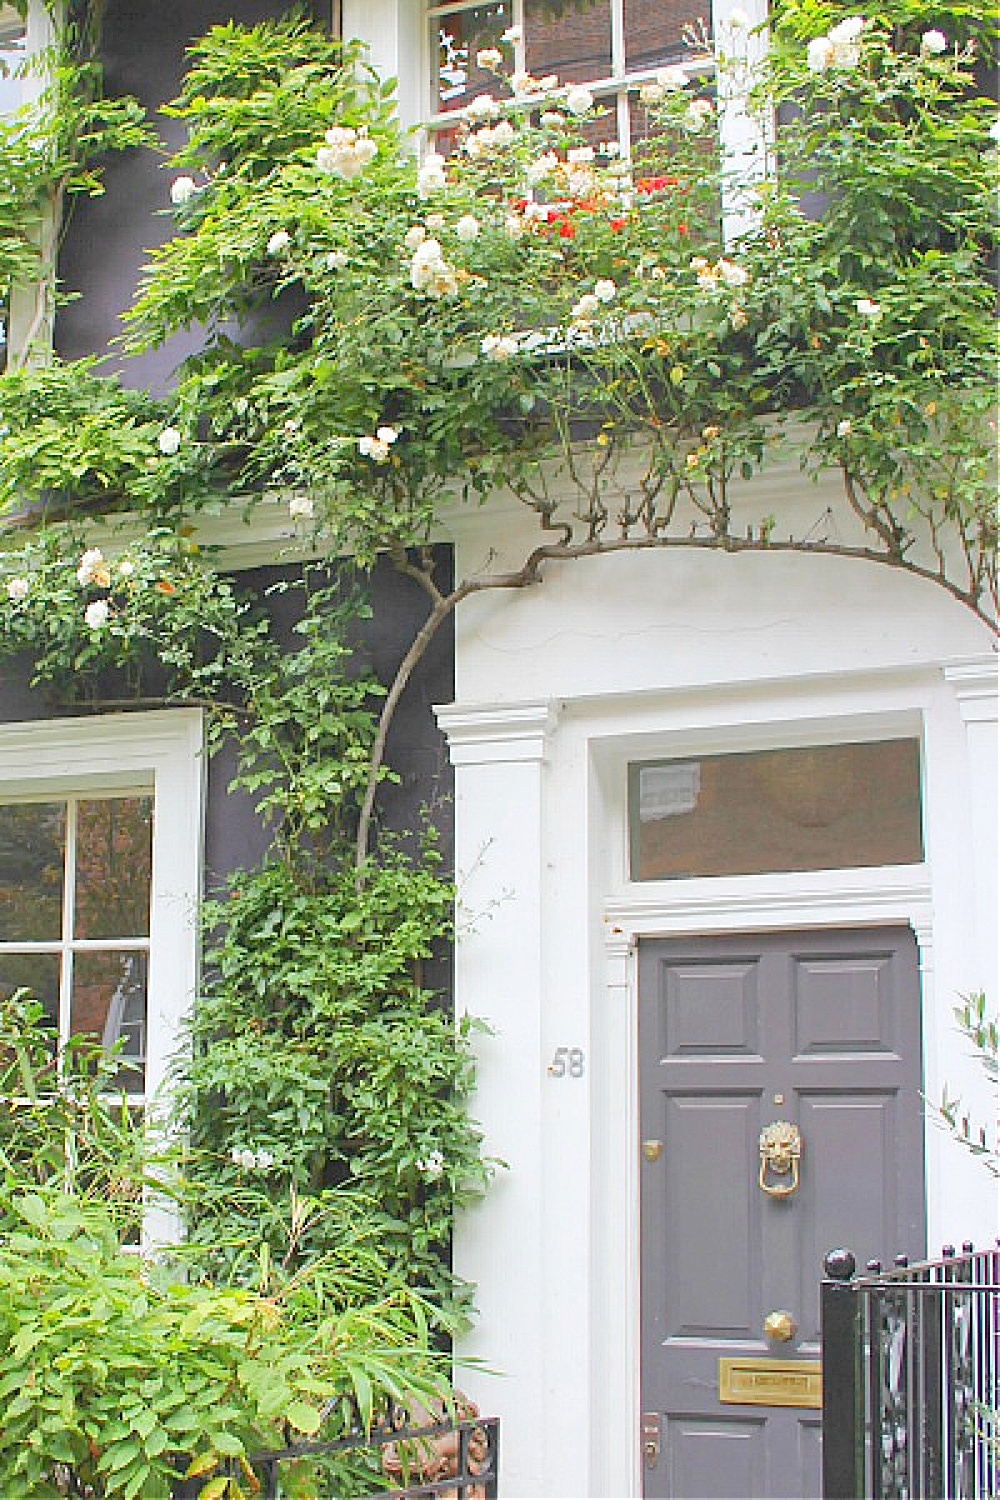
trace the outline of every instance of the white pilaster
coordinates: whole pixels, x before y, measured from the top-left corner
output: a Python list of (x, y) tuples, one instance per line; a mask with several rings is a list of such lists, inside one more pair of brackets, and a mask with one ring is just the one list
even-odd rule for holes
[(416, 124), (426, 114), (425, 101), (421, 96), (425, 78), (429, 78), (429, 69), (426, 65), (426, 40), (423, 0), (342, 0), (341, 20), (342, 36), (345, 41), (360, 40), (368, 45), (368, 60), (382, 79), (398, 79), (397, 102), (399, 118), (404, 127)]
[(998, 911), (1000, 904), (998, 885), (998, 689), (996, 657), (990, 656), (950, 664), (944, 674), (955, 695), (966, 732), (969, 794), (972, 806), (972, 847), (969, 854), (973, 865), (975, 897), (975, 943), (977, 964), (982, 976), (979, 986), (986, 990), (994, 1008), (998, 1001)]
[(506, 1163), (482, 1204), (457, 1215), (454, 1259), (456, 1272), (477, 1285), (479, 1316), (475, 1329), (457, 1352), (483, 1359), (499, 1377), (460, 1368), (457, 1382), (486, 1410), (502, 1416), (501, 1492), (512, 1499), (541, 1494), (551, 1425), (545, 1396), (544, 1299), (543, 1084), (546, 1060), (542, 1054), (543, 924), (543, 824), (546, 745), (554, 724), (554, 710), (546, 703), (439, 708), (436, 712), (455, 767), (456, 869), (461, 896), (455, 958), (458, 1005), (484, 1020), (492, 1033), (479, 1041), (479, 1084), (473, 1112), (485, 1125), (484, 1154), (501, 1156)]

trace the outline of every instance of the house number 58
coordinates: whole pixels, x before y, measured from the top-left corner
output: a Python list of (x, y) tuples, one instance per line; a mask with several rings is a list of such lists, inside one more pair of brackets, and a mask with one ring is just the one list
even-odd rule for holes
[(549, 1075), (556, 1078), (580, 1078), (584, 1076), (585, 1066), (584, 1050), (578, 1047), (558, 1047), (555, 1051), (553, 1058), (547, 1069)]

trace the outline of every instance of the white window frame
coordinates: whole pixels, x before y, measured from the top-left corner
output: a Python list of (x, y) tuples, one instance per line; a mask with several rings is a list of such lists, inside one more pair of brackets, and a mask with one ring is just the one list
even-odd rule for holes
[[(0, 374), (4, 366), (16, 369), (30, 363), (45, 363), (48, 359), (52, 348), (54, 316), (54, 272), (58, 226), (50, 215), (36, 226), (35, 233), (41, 255), (40, 275), (32, 283), (12, 288), (6, 315), (6, 341), (0, 348)], [(25, 59), (37, 57), (54, 44), (55, 33), (52, 15), (43, 0), (29, 0), (25, 24)], [(36, 102), (45, 87), (45, 78), (41, 70), (29, 74), (22, 104)], [(0, 26), (18, 19), (13, 7), (0, 1)]]
[(149, 1102), (165, 1096), (169, 1065), (179, 1048), (182, 1022), (195, 998), (198, 970), (198, 907), (201, 888), (204, 787), (203, 722), (201, 710), (180, 709), (28, 722), (0, 725), (0, 801), (23, 801), (92, 793), (151, 793), (154, 798), (148, 969), (145, 1097)]
[[(753, 216), (739, 183), (759, 181), (766, 168), (768, 135), (747, 111), (745, 92), (739, 79), (720, 74), (719, 106), (723, 146), (735, 177), (728, 173), (723, 202), (724, 239), (731, 245), (753, 225)], [(629, 95), (656, 76), (656, 67), (629, 71), (626, 66), (624, 0), (606, 0), (611, 12), (611, 73), (586, 84), (598, 99), (615, 99), (616, 133), (623, 155), (630, 155)], [(745, 7), (736, 0), (708, 0), (711, 31), (716, 58), (723, 49), (739, 50), (751, 68), (760, 60), (766, 47), (766, 36), (755, 29), (767, 20), (767, 0), (749, 0)], [(461, 111), (435, 111), (435, 74), (430, 22), (435, 16), (478, 6), (484, 0), (462, 0), (460, 7), (447, 0), (422, 5), (421, 80), (421, 122), (424, 136), (461, 118)], [(514, 69), (524, 70), (526, 58), (525, 29), (525, 0), (510, 0), (514, 25), (522, 26), (522, 36), (513, 49)], [(710, 61), (683, 63), (690, 77), (712, 78), (716, 72)], [(747, 26), (732, 27), (730, 17), (740, 10)], [(557, 100), (564, 88), (549, 97)]]

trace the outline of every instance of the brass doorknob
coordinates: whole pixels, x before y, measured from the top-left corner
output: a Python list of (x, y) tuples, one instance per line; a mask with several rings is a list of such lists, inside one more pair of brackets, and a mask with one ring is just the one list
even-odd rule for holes
[(642, 1152), (645, 1158), (650, 1162), (656, 1162), (662, 1154), (663, 1148), (663, 1142), (655, 1139), (650, 1139), (642, 1142)]
[(763, 1324), (763, 1332), (768, 1339), (774, 1342), (788, 1342), (793, 1338), (796, 1331), (796, 1325), (790, 1313), (784, 1310), (775, 1310), (766, 1315)]

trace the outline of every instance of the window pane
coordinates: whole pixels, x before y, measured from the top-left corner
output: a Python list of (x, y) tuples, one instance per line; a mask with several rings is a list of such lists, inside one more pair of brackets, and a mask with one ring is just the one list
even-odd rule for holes
[(501, 2), (430, 15), (430, 51), (433, 67), (431, 102), (431, 113), (460, 110), (475, 97), (483, 93), (498, 97), (508, 95), (509, 91), (493, 73), (476, 67), (476, 53), (485, 48), (501, 50), (509, 66), (512, 55), (510, 47), (501, 47), (501, 36), (514, 21), (511, 1)]
[(626, 67), (631, 72), (653, 69), (666, 63), (682, 63), (691, 57), (691, 49), (686, 43), (689, 36), (710, 39), (711, 6), (699, 5), (698, 0), (624, 0)]
[(65, 814), (65, 803), (0, 804), (0, 941), (57, 941), (61, 935)]
[(152, 797), (141, 797), (82, 800), (78, 807), (74, 936), (80, 938), (134, 937), (148, 935), (151, 874), (152, 819)]
[(611, 0), (571, 0), (557, 7), (545, 5), (544, 0), (527, 0), (525, 25), (526, 65), (528, 72), (539, 79), (555, 73), (560, 82), (583, 82), (609, 76), (611, 72)]
[[(25, 58), (26, 25), (19, 17), (0, 14), (0, 115), (13, 114), (25, 100), (24, 80), (18, 75)], [(0, 7), (0, 13), (7, 8)]]
[(782, 750), (641, 765), (630, 767), (631, 878), (640, 880), (917, 863), (922, 859), (919, 748), (916, 739)]
[(123, 1066), (115, 1082), (130, 1093), (142, 1092), (144, 1085), (144, 1067), (146, 1051), (146, 989), (147, 959), (144, 953), (78, 953), (74, 955), (72, 1001), (70, 1023), (71, 1034), (97, 1038), (108, 1053), (119, 1042)]
[(58, 1012), (60, 977), (60, 958), (58, 954), (22, 954), (0, 951), (0, 998), (7, 999), (19, 988), (27, 989), (43, 1007), (45, 1020), (52, 1025), (54, 1031), (58, 1032)]

